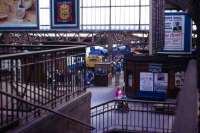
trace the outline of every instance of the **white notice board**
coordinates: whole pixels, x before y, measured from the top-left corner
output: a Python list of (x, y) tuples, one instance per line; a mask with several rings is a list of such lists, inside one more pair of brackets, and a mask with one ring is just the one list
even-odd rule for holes
[(141, 72), (140, 75), (140, 91), (153, 91), (153, 73), (145, 72)]
[(165, 17), (165, 43), (164, 50), (181, 51), (185, 50), (184, 49), (184, 37), (185, 31), (184, 27), (185, 28), (184, 24), (185, 20), (185, 16), (183, 15), (168, 15), (166, 16)]

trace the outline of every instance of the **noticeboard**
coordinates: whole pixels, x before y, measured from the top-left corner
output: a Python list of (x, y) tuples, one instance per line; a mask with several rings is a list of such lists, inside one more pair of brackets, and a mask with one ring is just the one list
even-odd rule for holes
[(153, 73), (145, 72), (141, 72), (140, 75), (140, 91), (149, 91), (153, 92), (154, 91), (153, 84)]
[(157, 73), (145, 72), (141, 72), (140, 75), (140, 91), (153, 92), (160, 92), (165, 93), (167, 92), (168, 84), (168, 73)]
[(164, 48), (162, 52), (166, 53), (179, 54), (186, 54), (191, 53), (191, 35), (192, 37), (191, 30), (192, 25), (191, 20), (191, 18), (185, 13), (165, 13), (165, 43)]
[(51, 28), (54, 29), (69, 29), (71, 30), (75, 29), (75, 30), (79, 29), (79, 0), (51, 0)]
[(39, 28), (39, 21), (38, 4), (38, 0), (0, 0), (0, 30), (6, 31), (10, 30), (14, 30), (37, 29)]

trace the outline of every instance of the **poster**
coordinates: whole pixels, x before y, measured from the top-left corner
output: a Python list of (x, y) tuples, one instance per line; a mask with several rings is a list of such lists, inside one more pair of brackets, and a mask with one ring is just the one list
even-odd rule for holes
[(78, 29), (79, 27), (79, 0), (52, 0), (51, 3), (51, 27), (55, 29), (61, 29), (65, 28), (74, 29)]
[(141, 72), (140, 75), (140, 91), (153, 91), (154, 90), (153, 87), (153, 73), (145, 72)]
[(175, 75), (175, 87), (178, 88), (182, 88), (184, 84), (184, 72), (176, 72)]
[(72, 2), (58, 2), (56, 6), (57, 6), (58, 11), (56, 21), (61, 23), (65, 23), (66, 21), (66, 23), (71, 22), (73, 18), (72, 15)]
[(154, 76), (154, 91), (159, 92), (167, 92), (168, 84), (168, 73), (155, 73)]
[(38, 0), (0, 0), (0, 30), (11, 30), (15, 29), (17, 30), (28, 29), (35, 28), (33, 29), (39, 28), (39, 24), (38, 5)]
[(165, 16), (165, 43), (164, 50), (170, 50), (183, 51), (184, 49), (184, 36), (185, 28), (184, 30), (185, 17), (182, 15), (169, 15)]
[(132, 87), (133, 85), (133, 78), (132, 74), (129, 74), (128, 77), (128, 87)]

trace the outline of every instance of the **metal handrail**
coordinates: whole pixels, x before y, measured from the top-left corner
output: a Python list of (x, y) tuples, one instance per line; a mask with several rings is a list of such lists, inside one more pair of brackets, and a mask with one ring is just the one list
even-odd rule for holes
[(129, 132), (127, 131), (134, 132), (155, 132), (155, 133), (159, 132), (165, 133), (169, 133), (173, 132), (173, 125), (175, 117), (176, 112), (175, 107), (176, 109), (176, 102), (167, 102), (153, 101), (135, 100), (131, 100), (125, 99), (121, 100), (115, 99), (105, 103), (95, 106), (91, 108), (91, 120), (92, 126), (96, 129), (92, 131), (93, 133), (104, 132), (116, 131)]
[(101, 106), (106, 105), (113, 102), (122, 101), (130, 102), (143, 103), (159, 104), (167, 104), (176, 105), (176, 103), (174, 102), (167, 102), (163, 101), (165, 102), (159, 101), (153, 101), (139, 100), (133, 100), (129, 99), (123, 100), (124, 99), (117, 100), (119, 99), (113, 99), (115, 100), (111, 100), (101, 104), (91, 107), (91, 110), (97, 108)]
[(2, 94), (15, 99), (30, 105), (35, 107), (49, 112), (61, 117), (66, 119), (69, 120), (73, 121), (82, 125), (85, 127), (89, 128), (90, 130), (94, 130), (95, 128), (90, 125), (86, 123), (82, 122), (79, 120), (75, 118), (73, 118), (64, 114), (53, 110), (45, 107), (42, 107), (42, 106), (31, 103), (17, 96), (12, 95), (1, 90), (0, 89), (0, 94)]
[(68, 50), (72, 51), (75, 50), (83, 48), (86, 48), (86, 45), (76, 45), (78, 46), (71, 47), (61, 48), (48, 50), (44, 50), (36, 51), (25, 53), (20, 53), (12, 54), (4, 55), (0, 55), (0, 59), (17, 58), (16, 57), (16, 56), (19, 57), (31, 55), (39, 55), (43, 54), (47, 53), (45, 54), (52, 52), (62, 52)]
[(22, 48), (40, 48), (53, 47), (51, 48), (60, 47), (68, 47), (77, 46), (73, 44), (61, 45), (18, 45), (4, 44), (0, 44), (0, 46), (4, 47), (2, 48), (9, 47)]

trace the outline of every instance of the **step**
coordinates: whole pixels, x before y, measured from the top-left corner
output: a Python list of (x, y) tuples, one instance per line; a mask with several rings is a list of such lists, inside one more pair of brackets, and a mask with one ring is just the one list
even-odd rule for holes
[(12, 121), (10, 120), (9, 122), (2, 125), (0, 125), (0, 133), (3, 133), (18, 126), (19, 124), (19, 119), (17, 119), (13, 120)]

